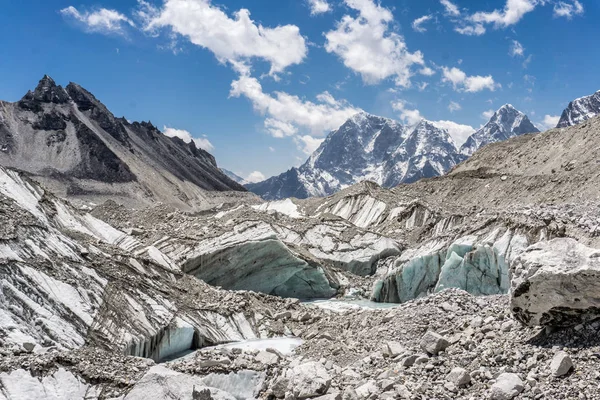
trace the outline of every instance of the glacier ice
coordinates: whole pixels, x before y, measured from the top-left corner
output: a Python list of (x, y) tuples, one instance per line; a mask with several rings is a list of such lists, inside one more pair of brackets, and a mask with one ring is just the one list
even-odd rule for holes
[(470, 235), (462, 237), (449, 244), (439, 240), (432, 241), (416, 249), (406, 252), (396, 260), (396, 266), (392, 272), (374, 284), (372, 298), (379, 302), (402, 303), (435, 292), (451, 288), (461, 289), (476, 295), (487, 295), (507, 293), (510, 287), (508, 262), (525, 249), (528, 241), (525, 235), (507, 230), (501, 235), (500, 228), (496, 230), (487, 236)]

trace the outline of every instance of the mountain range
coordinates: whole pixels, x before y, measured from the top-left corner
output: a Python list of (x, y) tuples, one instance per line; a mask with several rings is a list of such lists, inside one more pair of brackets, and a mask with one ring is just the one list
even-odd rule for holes
[(110, 198), (138, 205), (151, 204), (161, 202), (182, 208), (200, 206), (207, 202), (206, 191), (233, 191), (246, 192), (245, 188), (231, 179), (218, 168), (214, 157), (191, 142), (187, 143), (178, 138), (167, 137), (150, 122), (130, 122), (124, 118), (117, 118), (92, 94), (77, 84), (71, 83), (65, 88), (56, 84), (50, 76), (44, 76), (33, 92), (29, 91), (21, 100), (14, 103), (0, 102), (0, 164), (28, 172), (47, 187), (60, 195), (99, 201)]
[[(330, 134), (303, 165), (258, 183), (250, 183), (232, 172), (218, 167), (214, 157), (194, 143), (167, 136), (150, 122), (131, 122), (124, 118), (117, 118), (92, 93), (72, 82), (64, 88), (45, 75), (35, 89), (15, 103), (0, 101), (0, 165), (24, 171), (57, 195), (78, 201), (98, 203), (108, 199), (141, 207), (159, 202), (183, 209), (196, 209), (229, 202), (238, 197), (252, 196), (247, 189), (267, 200), (326, 196), (359, 182), (368, 180), (385, 187), (391, 187), (445, 174), (484, 146), (527, 133), (539, 132), (527, 116), (509, 104), (503, 106), (459, 148), (445, 129), (430, 121), (422, 120), (415, 126), (410, 127), (393, 120), (362, 112), (355, 115)], [(600, 92), (574, 100), (563, 113), (557, 127), (566, 127), (580, 123), (600, 113)]]
[(527, 133), (540, 132), (524, 114), (508, 103), (496, 111), (488, 123), (472, 135), (459, 150), (447, 130), (430, 121), (422, 120), (414, 127), (409, 127), (396, 121), (362, 112), (355, 115), (348, 120), (337, 130), (329, 134), (325, 140), (303, 165), (261, 182), (245, 185), (249, 190), (267, 200), (275, 200), (289, 197), (304, 198), (315, 196), (326, 196), (359, 182), (369, 180), (385, 187), (393, 187), (403, 183), (411, 183), (421, 179), (442, 175), (467, 158), (480, 148), (489, 144)]

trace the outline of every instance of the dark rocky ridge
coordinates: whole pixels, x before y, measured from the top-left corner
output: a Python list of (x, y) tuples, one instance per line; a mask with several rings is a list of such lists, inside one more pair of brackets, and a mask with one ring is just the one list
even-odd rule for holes
[(129, 122), (124, 118), (117, 118), (91, 93), (79, 85), (71, 82), (66, 88), (56, 84), (49, 76), (44, 76), (35, 89), (29, 92), (17, 103), (0, 102), (0, 165), (16, 168), (31, 173), (57, 194), (75, 193), (100, 200), (105, 196), (118, 196), (136, 203), (151, 204), (158, 201), (185, 208), (203, 203), (206, 199), (203, 191), (231, 191), (246, 192), (245, 188), (225, 175), (218, 167), (214, 157), (193, 143), (186, 143), (180, 139), (167, 137), (157, 128), (149, 122)]

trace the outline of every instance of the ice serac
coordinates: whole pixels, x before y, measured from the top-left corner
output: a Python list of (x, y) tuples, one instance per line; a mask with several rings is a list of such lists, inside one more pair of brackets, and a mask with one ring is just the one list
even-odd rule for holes
[[(30, 91), (19, 101), (14, 103), (0, 102), (0, 165), (19, 169), (27, 172), (55, 194), (75, 200), (100, 202), (109, 198), (121, 203), (143, 207), (158, 201), (181, 208), (202, 208), (212, 201), (207, 192), (246, 192), (242, 185), (232, 180), (219, 169), (213, 156), (196, 146), (194, 142), (186, 143), (180, 139), (168, 137), (149, 122), (131, 123), (124, 118), (117, 118), (91, 93), (79, 85), (72, 82), (65, 88), (56, 84), (50, 77), (44, 76), (34, 91)], [(243, 195), (223, 193), (223, 197)]]
[(448, 132), (429, 121), (421, 121), (415, 128), (410, 128), (393, 120), (361, 112), (357, 114), (344, 123), (339, 129), (330, 133), (320, 146), (301, 167), (292, 169), (280, 175), (268, 179), (263, 182), (245, 185), (249, 190), (268, 200), (276, 200), (288, 197), (306, 198), (313, 196), (327, 196), (354, 184), (364, 181), (371, 181), (386, 187), (392, 187), (402, 183), (413, 182), (421, 178), (437, 176), (446, 172), (462, 160)]
[(503, 230), (499, 228), (488, 234), (475, 234), (462, 237), (449, 244), (441, 239), (432, 240), (418, 248), (407, 251), (395, 261), (395, 267), (385, 278), (375, 283), (372, 296), (375, 301), (384, 302), (401, 303), (436, 292), (451, 288), (461, 289), (475, 295), (490, 295), (507, 293), (510, 287), (509, 272), (509, 262), (527, 247), (527, 239), (525, 235), (507, 229)]
[(511, 265), (512, 275), (511, 305), (514, 316), (524, 323), (534, 326), (571, 326), (600, 316), (600, 300), (598, 296), (600, 289), (600, 250), (591, 248), (568, 238), (561, 238), (538, 243), (527, 248)]
[(496, 111), (488, 123), (468, 138), (466, 142), (461, 146), (460, 153), (466, 156), (470, 156), (480, 148), (492, 143), (503, 141), (513, 137), (529, 133), (535, 133), (539, 131), (531, 122), (525, 114), (519, 111), (509, 104), (506, 104)]
[(262, 222), (247, 221), (224, 234), (200, 242), (189, 251), (180, 252), (177, 242), (164, 242), (156, 245), (171, 255), (182, 267), (183, 271), (211, 284), (232, 290), (251, 290), (284, 297), (307, 298), (332, 297), (337, 291), (332, 287), (324, 271), (315, 258), (300, 248), (294, 248), (283, 243), (269, 224)]
[(571, 126), (576, 125), (592, 118), (600, 113), (600, 90), (594, 94), (577, 99), (569, 103), (568, 107), (564, 110), (558, 123), (557, 128), (565, 128)]

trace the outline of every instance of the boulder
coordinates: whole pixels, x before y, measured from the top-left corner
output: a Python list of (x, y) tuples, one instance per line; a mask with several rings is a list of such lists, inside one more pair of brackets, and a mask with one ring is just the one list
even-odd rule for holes
[(391, 342), (391, 341), (386, 344), (384, 351), (384, 354), (392, 358), (396, 357), (406, 352), (406, 349), (400, 343), (396, 342)]
[(555, 355), (550, 365), (550, 371), (555, 377), (559, 377), (567, 374), (574, 366), (572, 361), (570, 357), (567, 353), (561, 351)]
[(528, 247), (524, 253), (517, 257), (511, 265), (512, 277), (511, 309), (516, 319), (530, 326), (572, 326), (593, 318), (600, 316), (600, 297), (596, 294), (600, 293), (600, 250), (590, 248), (570, 238), (559, 238)]
[(297, 366), (288, 371), (289, 384), (288, 389), (299, 399), (304, 399), (326, 394), (331, 384), (331, 378), (324, 366), (317, 362), (308, 362)]
[(457, 387), (465, 386), (470, 383), (471, 379), (470, 374), (463, 368), (457, 367), (452, 369), (450, 373), (447, 375), (446, 379)]
[(266, 365), (272, 365), (276, 364), (279, 360), (279, 356), (278, 355), (268, 351), (261, 351), (255, 356), (255, 361)]
[(524, 390), (524, 384), (520, 377), (516, 374), (512, 373), (503, 373), (497, 378), (496, 382), (492, 385), (490, 393), (490, 400), (511, 400), (519, 394)]
[(450, 344), (448, 340), (442, 336), (432, 331), (428, 331), (422, 338), (420, 343), (420, 347), (429, 354), (436, 355), (441, 351), (445, 350)]

